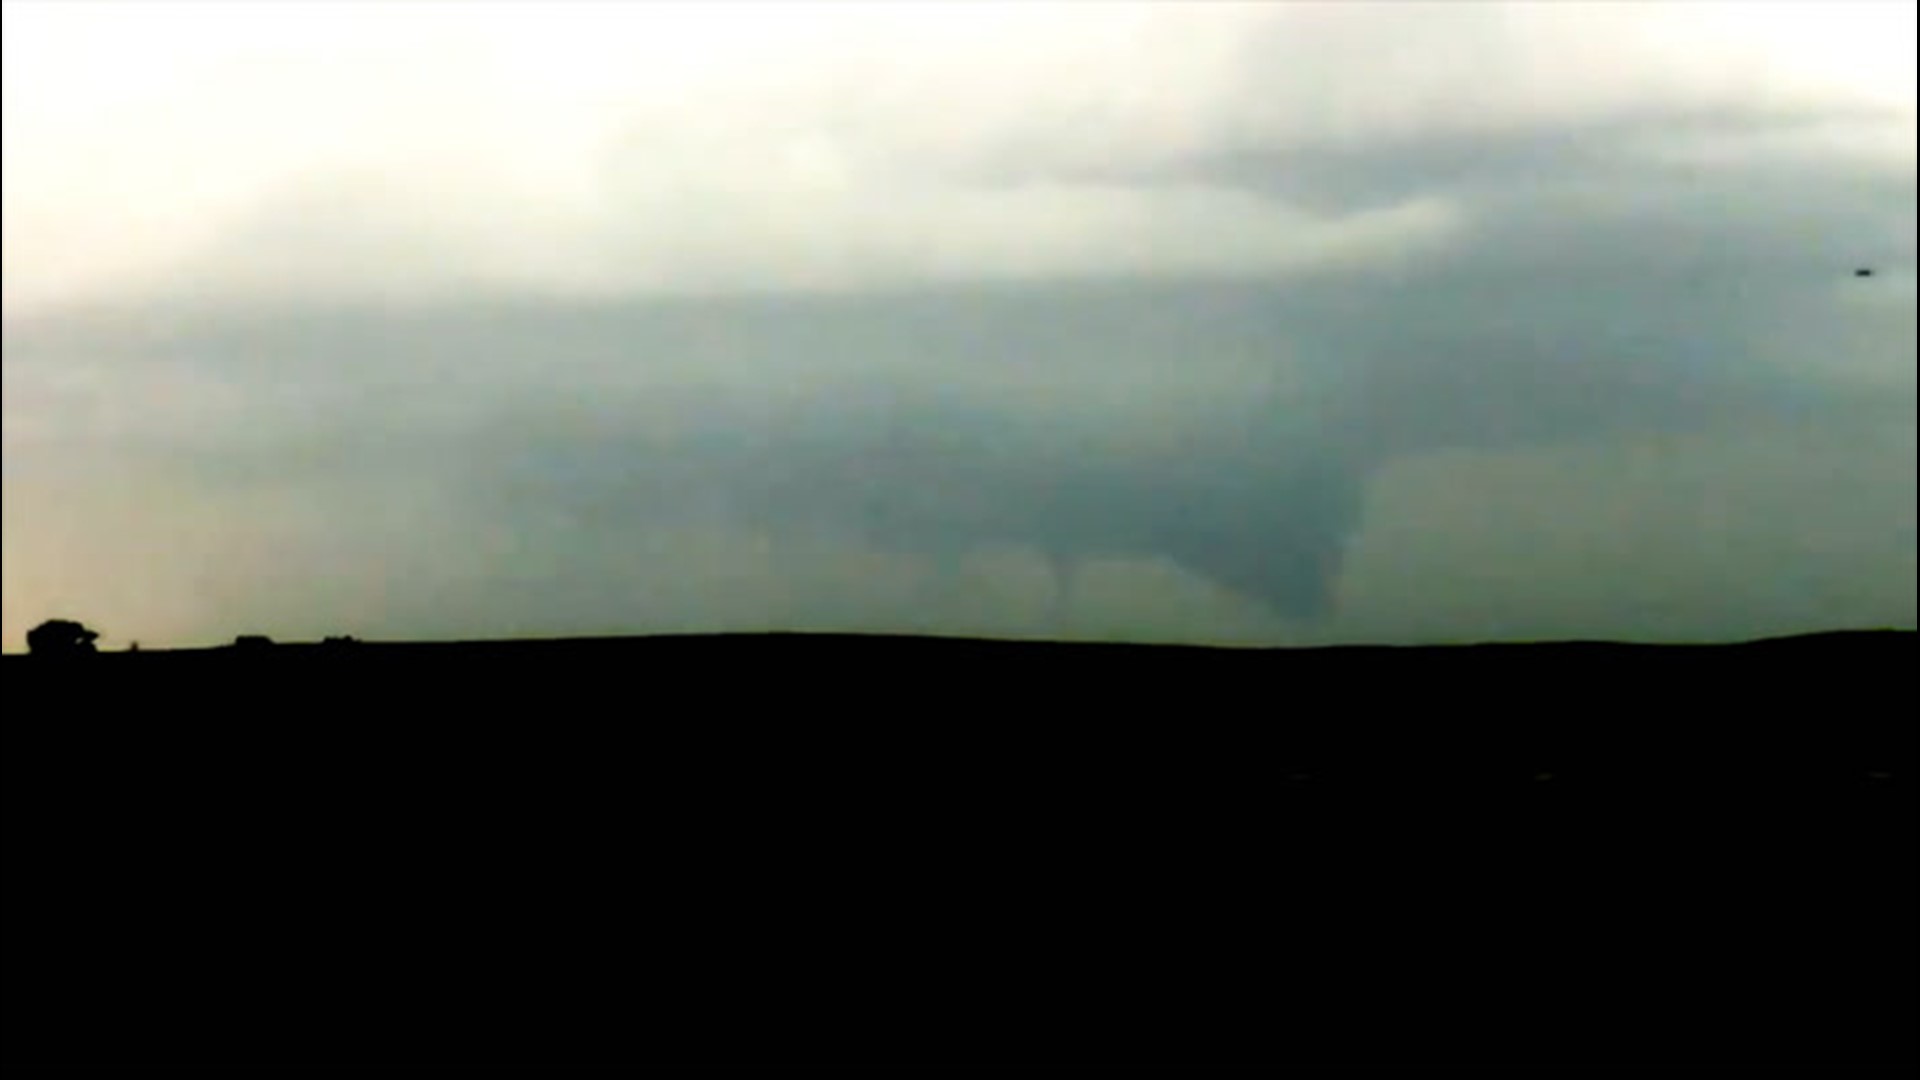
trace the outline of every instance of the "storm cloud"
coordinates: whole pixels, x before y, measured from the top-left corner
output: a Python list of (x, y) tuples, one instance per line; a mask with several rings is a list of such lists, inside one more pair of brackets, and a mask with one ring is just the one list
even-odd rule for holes
[(623, 6), (315, 8), (286, 4), (272, 23), (232, 8), (7, 7), (4, 391), (6, 639), (58, 613), (151, 641), (220, 640), (242, 629), (380, 637), (761, 628), (903, 629), (1181, 640), (1287, 641), (1529, 636), (1705, 637), (1914, 621), (1914, 55), (1900, 6), (1362, 5)]

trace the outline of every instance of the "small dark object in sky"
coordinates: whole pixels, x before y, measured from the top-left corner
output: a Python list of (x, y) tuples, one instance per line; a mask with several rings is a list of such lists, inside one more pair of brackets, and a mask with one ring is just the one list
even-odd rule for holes
[(1873, 276), (1874, 272), (1871, 268), (1862, 267), (1855, 270), (1853, 275), (1857, 278), (1867, 278)]
[(94, 642), (101, 635), (72, 620), (54, 619), (43, 623), (27, 633), (29, 653), (47, 655), (71, 655), (96, 653)]

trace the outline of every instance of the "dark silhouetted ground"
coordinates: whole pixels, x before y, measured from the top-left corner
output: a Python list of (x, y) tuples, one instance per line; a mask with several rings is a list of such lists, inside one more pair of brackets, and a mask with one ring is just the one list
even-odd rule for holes
[(791, 636), (440, 645), (367, 642), (5, 659), (3, 1052), (11, 1064), (945, 1064), (1912, 1065), (1916, 1032), (1913, 634), (1835, 635), (1725, 647), (1548, 646), (1271, 652)]

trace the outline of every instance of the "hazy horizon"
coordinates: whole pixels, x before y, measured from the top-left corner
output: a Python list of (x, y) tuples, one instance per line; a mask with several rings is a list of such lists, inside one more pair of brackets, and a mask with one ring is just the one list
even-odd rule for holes
[(103, 633), (102, 649), (212, 646), (245, 634), (399, 640), (812, 629), (1248, 645), (1549, 639), (1718, 640), (1916, 625), (1915, 14), (1900, 3), (1610, 4), (324, 4), (5, 2), (0, 358), (0, 647), (13, 652), (41, 620), (72, 617)]

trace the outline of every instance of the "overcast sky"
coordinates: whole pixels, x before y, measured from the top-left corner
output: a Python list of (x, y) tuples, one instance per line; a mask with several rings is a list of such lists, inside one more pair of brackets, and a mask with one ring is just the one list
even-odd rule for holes
[(1912, 3), (850, 3), (130, 3), (6, 0), (4, 11), (1, 645), (49, 616), (86, 621), (108, 647), (216, 644), (237, 635), (455, 638), (776, 628), (1243, 643), (1594, 638), (1705, 640), (1915, 622), (1915, 8)]

